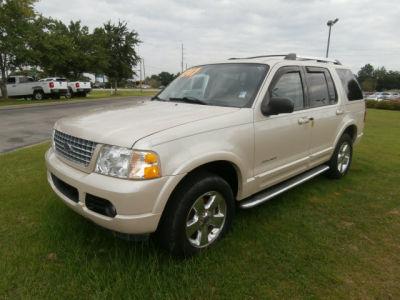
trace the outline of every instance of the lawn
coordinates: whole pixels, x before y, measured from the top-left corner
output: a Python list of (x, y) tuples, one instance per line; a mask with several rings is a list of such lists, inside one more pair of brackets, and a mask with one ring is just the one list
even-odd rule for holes
[(366, 133), (361, 143), (356, 147), (352, 170), (343, 180), (330, 180), (322, 176), (290, 191), (259, 207), (246, 211), (238, 211), (232, 232), (212, 250), (190, 260), (175, 260), (157, 248), (152, 241), (140, 242), (128, 242), (117, 238), (71, 211), (52, 193), (46, 182), (43, 155), (49, 144), (44, 144), (0, 156), (0, 198), (2, 207), (0, 211), (0, 298), (69, 298), (203, 299), (216, 298), (232, 299), (307, 298), (399, 299), (400, 293), (400, 111), (368, 110)]
[(77, 100), (89, 100), (105, 98), (116, 98), (132, 96), (152, 96), (156, 94), (157, 90), (152, 89), (148, 90), (142, 89), (144, 90), (134, 89), (119, 89), (116, 94), (108, 89), (95, 89), (90, 92), (86, 97), (75, 97), (71, 99), (67, 99), (64, 97), (62, 97), (58, 100), (49, 99), (43, 100), (38, 101), (29, 99), (28, 100), (22, 99), (12, 99), (4, 100), (0, 99), (0, 107), (3, 106), (16, 105), (29, 104), (46, 103), (50, 103), (69, 102)]

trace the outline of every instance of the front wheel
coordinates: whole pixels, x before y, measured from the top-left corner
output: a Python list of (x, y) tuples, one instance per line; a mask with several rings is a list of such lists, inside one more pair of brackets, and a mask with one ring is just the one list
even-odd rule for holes
[(338, 142), (329, 164), (330, 169), (327, 173), (330, 178), (339, 179), (346, 175), (349, 170), (352, 161), (353, 147), (353, 140), (349, 135), (345, 133), (341, 137)]
[(181, 184), (174, 193), (167, 206), (160, 222), (156, 236), (161, 245), (174, 255), (179, 256), (190, 256), (195, 254), (214, 245), (219, 240), (224, 236), (231, 226), (233, 220), (235, 207), (232, 191), (228, 183), (223, 179), (216, 175), (208, 173), (198, 173), (192, 175)]

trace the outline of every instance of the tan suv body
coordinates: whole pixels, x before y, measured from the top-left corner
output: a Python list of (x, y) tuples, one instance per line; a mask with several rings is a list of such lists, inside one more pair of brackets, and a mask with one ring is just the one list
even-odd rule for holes
[[(240, 203), (252, 203), (252, 196), (276, 186), (324, 164), (335, 171), (332, 177), (340, 177), (346, 173), (350, 165), (352, 152), (346, 148), (347, 144), (351, 147), (363, 134), (365, 105), (358, 85), (349, 69), (337, 63), (287, 55), (283, 57), (278, 56), (228, 60), (220, 63), (189, 69), (171, 84), (173, 90), (183, 80), (192, 82), (190, 92), (198, 94), (212, 84), (212, 71), (203, 72), (204, 68), (224, 65), (235, 66), (256, 64), (263, 73), (248, 107), (233, 107), (218, 105), (201, 105), (193, 101), (176, 101), (160, 98), (168, 92), (168, 87), (158, 95), (154, 101), (143, 101), (124, 107), (98, 109), (81, 115), (61, 119), (55, 125), (53, 145), (46, 154), (49, 183), (58, 196), (73, 210), (96, 223), (113, 231), (131, 234), (158, 233), (171, 252), (189, 255), (212, 244), (222, 236), (231, 222), (230, 212), (235, 208), (226, 198), (231, 197)], [(107, 174), (111, 159), (118, 159), (118, 155), (128, 157), (130, 175), (133, 168), (150, 174), (148, 179), (118, 175)], [(288, 98), (293, 105), (292, 112), (281, 113), (269, 112), (272, 101), (286, 103)], [(108, 145), (122, 147), (104, 154), (103, 166), (98, 167), (102, 149)], [(132, 163), (134, 155), (130, 151), (139, 151), (137, 156), (148, 162)], [(339, 148), (343, 135), (352, 141)], [(203, 197), (204, 207), (196, 209), (199, 197)], [(218, 199), (220, 205), (208, 204), (206, 199)], [(245, 98), (246, 91), (239, 89), (238, 99)], [(197, 231), (189, 231), (191, 219)], [(198, 185), (203, 182), (204, 186), (210, 185), (209, 192)], [(115, 172), (124, 172), (119, 165)], [(180, 208), (186, 200), (188, 207)], [(216, 178), (211, 182), (210, 173)], [(220, 186), (227, 184), (229, 191), (225, 188)], [(237, 82), (241, 82), (241, 72)], [(196, 198), (191, 200), (183, 197)]]

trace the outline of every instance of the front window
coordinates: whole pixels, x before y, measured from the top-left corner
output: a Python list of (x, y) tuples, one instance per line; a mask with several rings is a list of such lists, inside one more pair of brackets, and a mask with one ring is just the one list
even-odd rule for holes
[(234, 107), (251, 107), (257, 92), (268, 70), (268, 66), (264, 64), (236, 63), (229, 63), (227, 64), (214, 64), (195, 67), (188, 69), (176, 79), (156, 97), (157, 100), (164, 101), (179, 101), (210, 105)]

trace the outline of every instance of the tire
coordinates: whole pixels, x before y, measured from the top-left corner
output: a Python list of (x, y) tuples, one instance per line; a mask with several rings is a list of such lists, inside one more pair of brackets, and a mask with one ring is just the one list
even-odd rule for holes
[(45, 96), (44, 98), (44, 94), (43, 91), (37, 90), (39, 91), (34, 91), (33, 96), (33, 100), (44, 100)]
[(179, 185), (172, 195), (165, 209), (156, 233), (156, 238), (160, 245), (174, 256), (183, 257), (189, 257), (209, 248), (222, 238), (231, 227), (235, 211), (235, 206), (233, 194), (231, 188), (227, 182), (220, 177), (210, 173), (202, 172), (192, 174)]
[(337, 144), (333, 154), (329, 162), (330, 169), (328, 170), (327, 175), (331, 178), (335, 179), (339, 179), (345, 176), (348, 172), (350, 168), (352, 160), (353, 152), (353, 141), (351, 137), (346, 133), (344, 133), (339, 140)]
[(71, 88), (68, 88), (68, 91), (66, 95), (65, 96), (66, 99), (71, 99), (73, 97), (73, 93)]

